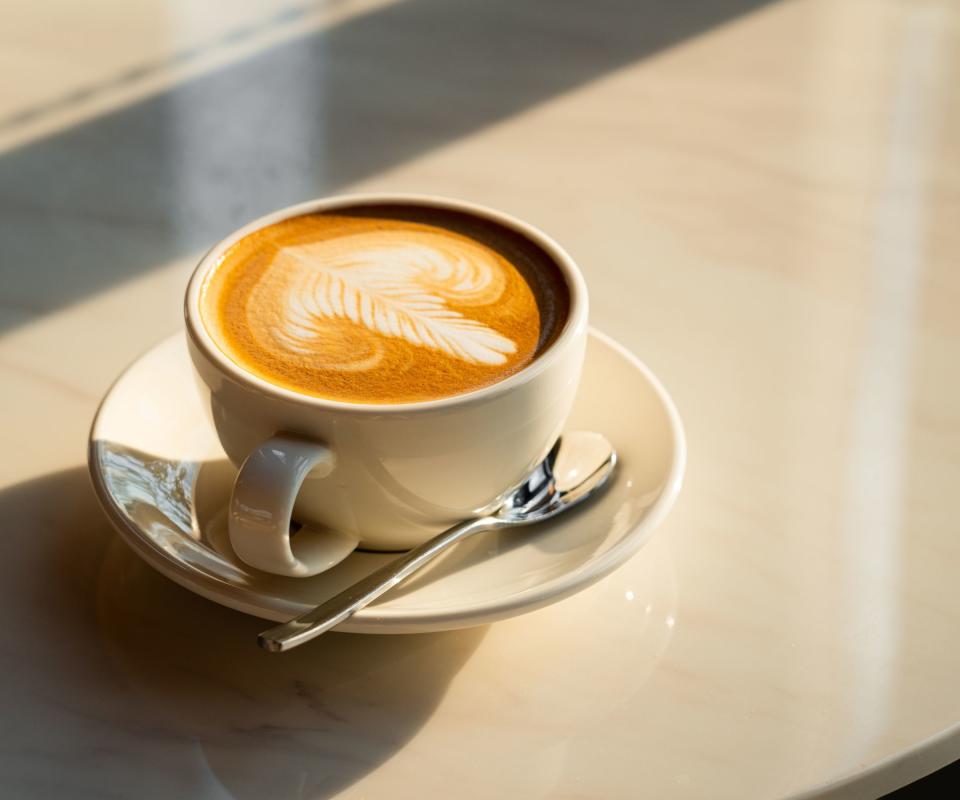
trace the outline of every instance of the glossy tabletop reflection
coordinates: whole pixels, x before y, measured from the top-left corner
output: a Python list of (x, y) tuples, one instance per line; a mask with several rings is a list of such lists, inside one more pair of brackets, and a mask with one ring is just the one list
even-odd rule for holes
[[(960, 6), (947, 0), (721, 0), (683, 3), (330, 0), (318, 3), (254, 2), (28, 3), (6, 3), (0, 27), (0, 443), (0, 622), (0, 796), (95, 798), (624, 798), (873, 797), (960, 757), (960, 580), (956, 488), (960, 479)], [(194, 596), (149, 569), (120, 541), (97, 506), (84, 466), (86, 433), (101, 395), (130, 360), (181, 326), (181, 295), (191, 268), (209, 245), (258, 214), (324, 194), (375, 190), (428, 192), (472, 199), (527, 219), (562, 241), (581, 265), (591, 291), (591, 322), (635, 351), (670, 389), (687, 427), (687, 483), (671, 516), (636, 558), (582, 594), (525, 616), (466, 631), (408, 636), (332, 635), (283, 657), (260, 652), (253, 643), (262, 623)]]

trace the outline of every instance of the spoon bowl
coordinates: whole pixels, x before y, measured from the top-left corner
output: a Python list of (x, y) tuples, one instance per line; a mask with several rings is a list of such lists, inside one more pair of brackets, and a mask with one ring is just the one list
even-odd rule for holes
[(495, 516), (507, 519), (514, 525), (532, 524), (552, 518), (585, 500), (604, 485), (616, 469), (617, 455), (611, 443), (599, 433), (577, 431), (566, 434), (558, 440), (547, 456), (521, 485), (510, 494)]

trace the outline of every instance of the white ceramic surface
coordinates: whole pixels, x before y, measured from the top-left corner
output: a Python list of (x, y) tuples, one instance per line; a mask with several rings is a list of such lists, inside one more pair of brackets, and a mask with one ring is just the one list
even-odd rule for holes
[[(529, 611), (577, 592), (616, 568), (637, 551), (668, 512), (679, 492), (687, 456), (680, 418), (661, 384), (633, 355), (603, 335), (592, 332), (582, 383), (567, 428), (601, 432), (614, 442), (621, 459), (617, 475), (602, 496), (581, 509), (535, 528), (482, 535), (460, 546), (377, 603), (361, 611), (337, 630), (368, 633), (405, 633), (452, 629), (487, 623)], [(90, 470), (103, 506), (127, 542), (154, 567), (182, 585), (224, 605), (273, 620), (285, 620), (317, 605), (396, 556), (359, 550), (327, 572), (308, 578), (275, 576), (250, 568), (236, 557), (226, 533), (225, 511), (234, 472), (209, 424), (192, 379), (183, 335), (170, 338), (144, 355), (123, 374), (105, 398), (90, 434)], [(615, 395), (605, 390), (611, 385), (620, 387)]]
[[(569, 412), (579, 380), (587, 334), (588, 290), (574, 260), (546, 234), (509, 215), (476, 204), (441, 197), (382, 193), (325, 198), (276, 211), (244, 226), (213, 247), (200, 262), (188, 286), (184, 303), (189, 353), (204, 390), (203, 402), (227, 456), (241, 469), (230, 505), (229, 532), (237, 553), (246, 563), (275, 574), (304, 577), (328, 569), (348, 552), (343, 536), (379, 551), (405, 551), (463, 519), (496, 507), (502, 494), (517, 485), (549, 451)], [(297, 215), (373, 204), (439, 208), (494, 222), (527, 238), (549, 255), (565, 281), (569, 295), (568, 312), (551, 344), (523, 369), (494, 384), (454, 396), (416, 403), (378, 404), (346, 403), (303, 394), (273, 384), (242, 368), (217, 346), (202, 317), (201, 296), (207, 279), (229, 247), (255, 231)], [(291, 512), (303, 527), (292, 542), (289, 534)], [(277, 432), (296, 433), (296, 440), (277, 438)]]

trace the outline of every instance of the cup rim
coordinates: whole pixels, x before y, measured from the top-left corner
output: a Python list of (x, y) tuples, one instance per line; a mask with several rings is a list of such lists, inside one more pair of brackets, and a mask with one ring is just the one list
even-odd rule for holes
[[(413, 193), (353, 193), (332, 196), (299, 203), (259, 217), (233, 232), (213, 246), (201, 259), (191, 275), (185, 295), (184, 312), (187, 333), (192, 342), (215, 367), (239, 384), (267, 395), (309, 407), (363, 415), (392, 415), (431, 410), (458, 408), (490, 399), (531, 381), (558, 360), (569, 346), (587, 331), (588, 297), (584, 278), (571, 256), (551, 237), (537, 228), (509, 214), (475, 203), (436, 195)], [(226, 250), (242, 238), (258, 230), (286, 219), (305, 214), (354, 206), (375, 204), (421, 206), (453, 210), (487, 219), (515, 231), (540, 247), (552, 258), (563, 276), (570, 294), (570, 305), (566, 321), (554, 341), (529, 364), (501, 381), (463, 393), (422, 401), (398, 403), (356, 403), (329, 399), (299, 392), (277, 385), (246, 370), (230, 358), (214, 341), (202, 319), (199, 303), (205, 280)]]

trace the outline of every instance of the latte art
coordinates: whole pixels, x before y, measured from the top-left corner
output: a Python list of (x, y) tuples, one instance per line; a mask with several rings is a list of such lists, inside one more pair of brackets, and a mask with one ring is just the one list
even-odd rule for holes
[(394, 403), (433, 399), (469, 391), (499, 381), (528, 365), (557, 335), (568, 310), (567, 287), (551, 259), (531, 241), (498, 225), (457, 212), (400, 206), (366, 207), (290, 218), (252, 233), (231, 246), (205, 280), (201, 298), (202, 319), (218, 346), (241, 367), (275, 384), (300, 392), (347, 402)]
[[(285, 300), (278, 327), (269, 333), (292, 350), (303, 354), (314, 353), (330, 368), (373, 369), (379, 365), (384, 349), (378, 346), (381, 337), (400, 338), (414, 346), (433, 349), (469, 363), (500, 365), (518, 348), (511, 339), (453, 309), (447, 302), (482, 305), (497, 302), (505, 286), (502, 268), (490, 253), (468, 241), (452, 243), (450, 237), (422, 231), (400, 233), (376, 231), (278, 249), (270, 267), (278, 284), (283, 283)], [(357, 358), (345, 353), (342, 365), (329, 360), (328, 321), (345, 318), (367, 329), (378, 356)], [(250, 294), (249, 304), (264, 303), (260, 286)]]

